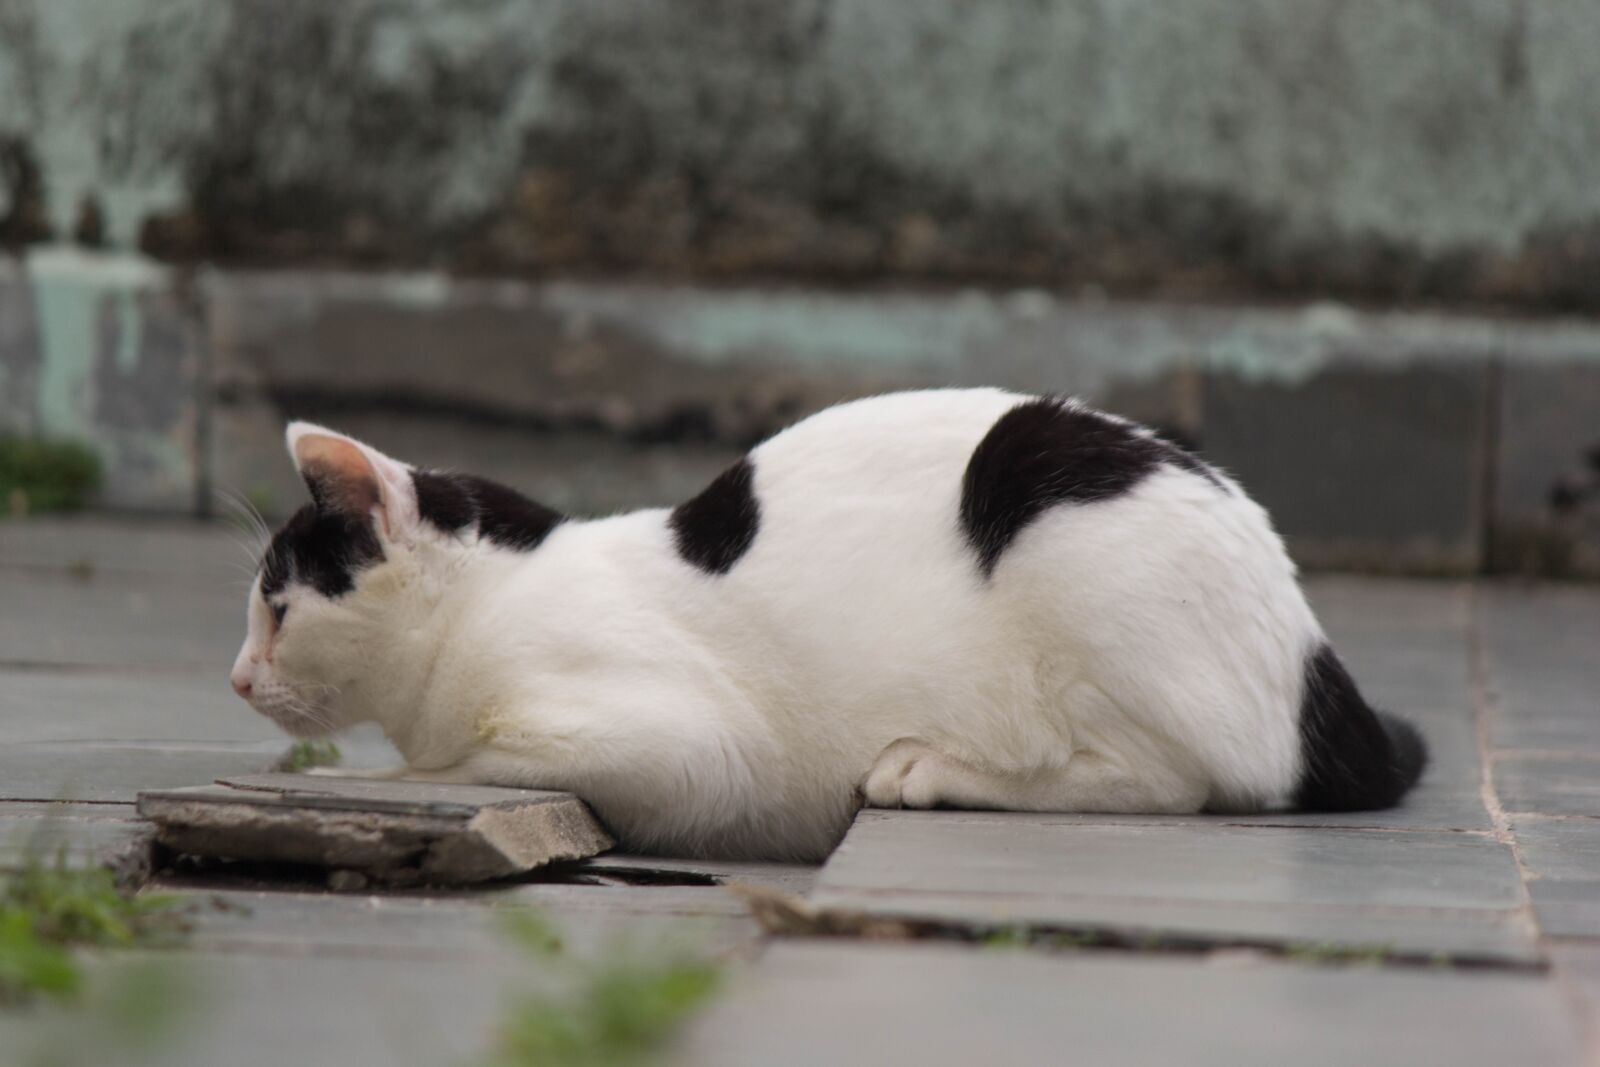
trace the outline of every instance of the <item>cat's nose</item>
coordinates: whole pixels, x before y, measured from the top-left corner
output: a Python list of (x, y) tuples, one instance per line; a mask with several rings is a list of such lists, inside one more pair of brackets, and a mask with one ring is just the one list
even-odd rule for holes
[(248, 680), (242, 680), (237, 677), (231, 677), (230, 680), (233, 690), (242, 698), (249, 698), (253, 689), (252, 683)]

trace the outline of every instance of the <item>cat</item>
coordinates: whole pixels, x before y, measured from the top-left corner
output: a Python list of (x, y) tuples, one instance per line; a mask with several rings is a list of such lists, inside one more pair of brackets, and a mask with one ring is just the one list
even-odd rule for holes
[(887, 394), (833, 406), (764, 441), (685, 504), (591, 520), (571, 519), (483, 477), (413, 468), (349, 437), (300, 421), (287, 427), (288, 448), (312, 498), (271, 539), (248, 599), (248, 633), (231, 673), (234, 690), (294, 737), (323, 736), (363, 721), (377, 722), (407, 762), (392, 777), (567, 790), (583, 797), (626, 849), (657, 853), (812, 862), (828, 855), (860, 806), (1122, 813), (1374, 809), (1395, 805), (1422, 774), (1425, 742), (1409, 723), (1372, 711), (1327, 643), (1266, 514), (1226, 473), (1138, 425), (1072, 400), (976, 388)]

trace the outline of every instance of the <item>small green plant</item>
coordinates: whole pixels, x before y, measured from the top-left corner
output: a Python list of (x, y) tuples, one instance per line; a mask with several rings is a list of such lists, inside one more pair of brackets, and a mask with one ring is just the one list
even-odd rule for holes
[(32, 856), (20, 870), (0, 874), (0, 1004), (22, 1003), (41, 995), (64, 1000), (78, 994), (82, 983), (81, 972), (70, 950), (76, 946), (124, 947), (171, 942), (188, 928), (172, 897), (128, 894), (118, 889), (111, 871), (100, 867), (72, 868), (62, 851), (52, 864)]
[(567, 995), (528, 994), (518, 1001), (500, 1031), (495, 1052), (481, 1067), (622, 1067), (647, 1061), (688, 1017), (718, 989), (721, 971), (712, 963), (679, 958), (645, 961), (619, 953), (597, 965), (582, 965), (566, 955), (559, 936), (539, 915), (524, 909), (509, 914), (506, 924), (508, 934), (530, 954), (570, 970), (574, 986)]
[(334, 742), (323, 740), (304, 740), (296, 743), (280, 758), (276, 765), (279, 770), (288, 773), (301, 773), (313, 767), (332, 766), (338, 765), (342, 760), (342, 752)]
[(1028, 929), (1024, 926), (1007, 926), (997, 928), (983, 935), (978, 943), (985, 949), (998, 950), (1014, 950), (1028, 948), (1033, 940)]
[(1294, 961), (1322, 965), (1378, 966), (1392, 959), (1397, 953), (1393, 946), (1387, 943), (1348, 946), (1326, 943), (1300, 943), (1287, 946), (1283, 951), (1284, 957)]
[(0, 435), (0, 510), (16, 515), (40, 512), (77, 510), (82, 507), (101, 481), (101, 466), (96, 454), (82, 443), (53, 441), (32, 437)]

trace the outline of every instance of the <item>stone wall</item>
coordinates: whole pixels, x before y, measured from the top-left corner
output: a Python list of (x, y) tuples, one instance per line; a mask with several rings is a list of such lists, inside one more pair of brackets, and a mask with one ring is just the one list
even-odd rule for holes
[(583, 0), (0, 0), (0, 244), (77, 238), (185, 263), (396, 265), (478, 274), (606, 273), (678, 278), (1021, 283), (1139, 293), (1492, 302), (1535, 308), (1600, 309), (1600, 5), (1572, 0), (1186, 0), (1182, 3), (773, 0), (590, 3)]
[(894, 388), (972, 384), (1075, 393), (1154, 424), (1232, 470), (1272, 512), (1300, 561), (1312, 566), (1455, 573), (1485, 570), (1600, 575), (1600, 327), (1575, 320), (1522, 321), (1410, 312), (1358, 312), (1332, 303), (1289, 308), (1058, 299), (1037, 290), (848, 293), (793, 289), (676, 287), (651, 283), (462, 281), (439, 274), (213, 271), (190, 274), (134, 258), (51, 248), (0, 272), (0, 428), (82, 438), (97, 446), (110, 472), (102, 503), (133, 509), (212, 512), (222, 492), (247, 496), (280, 516), (304, 498), (282, 447), (283, 422), (296, 416), (335, 425), (415, 463), (473, 470), (507, 481), (566, 511), (589, 514), (683, 500), (758, 439), (829, 403)]

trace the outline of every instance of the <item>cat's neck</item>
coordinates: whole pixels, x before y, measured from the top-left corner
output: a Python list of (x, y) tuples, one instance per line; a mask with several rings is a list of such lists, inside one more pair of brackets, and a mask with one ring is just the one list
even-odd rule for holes
[(478, 704), (500, 689), (506, 669), (503, 652), (485, 625), (484, 614), (497, 592), (515, 581), (519, 572), (533, 565), (531, 557), (500, 551), (467, 554), (451, 564), (433, 595), (422, 598), (422, 606), (392, 618), (389, 632), (371, 644), (376, 657), (366, 673), (372, 680), (364, 696), (363, 719), (375, 722), (411, 765), (429, 769), (445, 766), (464, 755), (472, 743)]

